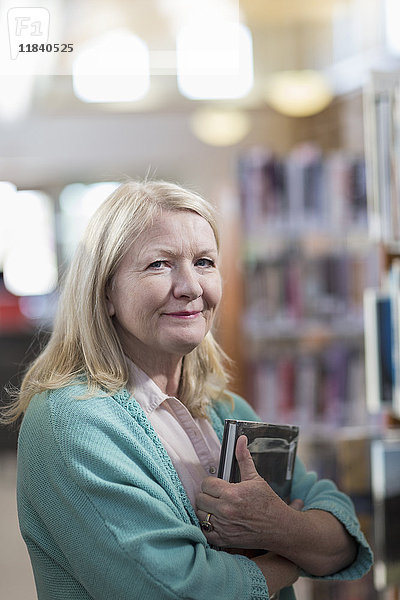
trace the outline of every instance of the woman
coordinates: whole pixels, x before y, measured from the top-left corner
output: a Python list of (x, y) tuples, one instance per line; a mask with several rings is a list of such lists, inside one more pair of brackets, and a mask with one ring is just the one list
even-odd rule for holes
[[(295, 597), (291, 585), (301, 573), (338, 579), (361, 577), (371, 566), (371, 552), (360, 531), (350, 501), (329, 482), (319, 482), (298, 462), (295, 469), (292, 506), (285, 505), (255, 471), (243, 437), (236, 450), (242, 474), (241, 484), (231, 484), (215, 479), (224, 418), (258, 419), (243, 399), (228, 393), (223, 354), (210, 332), (221, 295), (218, 234), (213, 208), (198, 195), (166, 182), (127, 183), (120, 186), (102, 205), (92, 219), (67, 275), (51, 340), (29, 370), (9, 420), (24, 414), (19, 439), (18, 462), (18, 504), (20, 527), (31, 557), (39, 600), (112, 599), (264, 599), (283, 588), (281, 600)], [(212, 545), (263, 548), (270, 551), (254, 558), (215, 549)]]

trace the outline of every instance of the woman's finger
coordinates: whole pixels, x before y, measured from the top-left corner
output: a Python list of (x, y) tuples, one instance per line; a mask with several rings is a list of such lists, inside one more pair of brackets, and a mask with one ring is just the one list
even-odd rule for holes
[(288, 505), (295, 510), (301, 511), (304, 506), (304, 502), (300, 499), (298, 498), (296, 498)]

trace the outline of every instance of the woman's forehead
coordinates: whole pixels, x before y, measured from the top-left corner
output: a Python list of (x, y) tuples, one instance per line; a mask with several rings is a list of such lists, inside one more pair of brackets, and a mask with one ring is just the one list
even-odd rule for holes
[(211, 226), (205, 218), (195, 212), (189, 211), (164, 211), (155, 218), (152, 224), (147, 229), (142, 232), (137, 241), (143, 244), (144, 242), (152, 244), (161, 241), (179, 241), (184, 242), (189, 240), (193, 243), (201, 243), (207, 240), (210, 245), (211, 240), (216, 246), (215, 234)]
[(194, 212), (190, 211), (164, 211), (156, 217), (151, 225), (143, 231), (130, 247), (129, 254), (133, 253), (138, 257), (144, 254), (162, 252), (170, 253), (171, 255), (182, 254), (197, 254), (201, 253), (206, 254), (218, 252), (217, 244), (213, 229), (206, 219)]

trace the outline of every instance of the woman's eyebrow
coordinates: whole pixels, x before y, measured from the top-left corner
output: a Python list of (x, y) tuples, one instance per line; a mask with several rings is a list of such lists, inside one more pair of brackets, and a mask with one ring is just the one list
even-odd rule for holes
[(143, 254), (146, 256), (164, 255), (167, 256), (174, 256), (177, 254), (176, 250), (164, 247), (152, 247), (145, 250), (144, 250)]
[[(164, 247), (156, 247), (152, 248), (148, 248), (142, 253), (146, 256), (151, 255), (151, 256), (156, 255), (162, 255), (169, 256), (173, 257), (181, 254), (181, 250)], [(217, 248), (207, 248), (205, 249), (195, 250), (194, 253), (195, 256), (214, 254), (218, 254)]]
[(204, 255), (211, 254), (217, 254), (218, 252), (217, 248), (215, 246), (214, 248), (210, 248), (202, 250), (200, 250), (198, 254)]

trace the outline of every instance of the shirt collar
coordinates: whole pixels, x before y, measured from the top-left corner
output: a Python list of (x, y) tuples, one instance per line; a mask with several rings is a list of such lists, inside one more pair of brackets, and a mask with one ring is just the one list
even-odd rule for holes
[(161, 405), (160, 404), (170, 397), (162, 391), (152, 379), (141, 369), (127, 357), (126, 357), (129, 373), (129, 377), (127, 387), (129, 392), (133, 394), (135, 398), (139, 403), (146, 414), (148, 415)]

